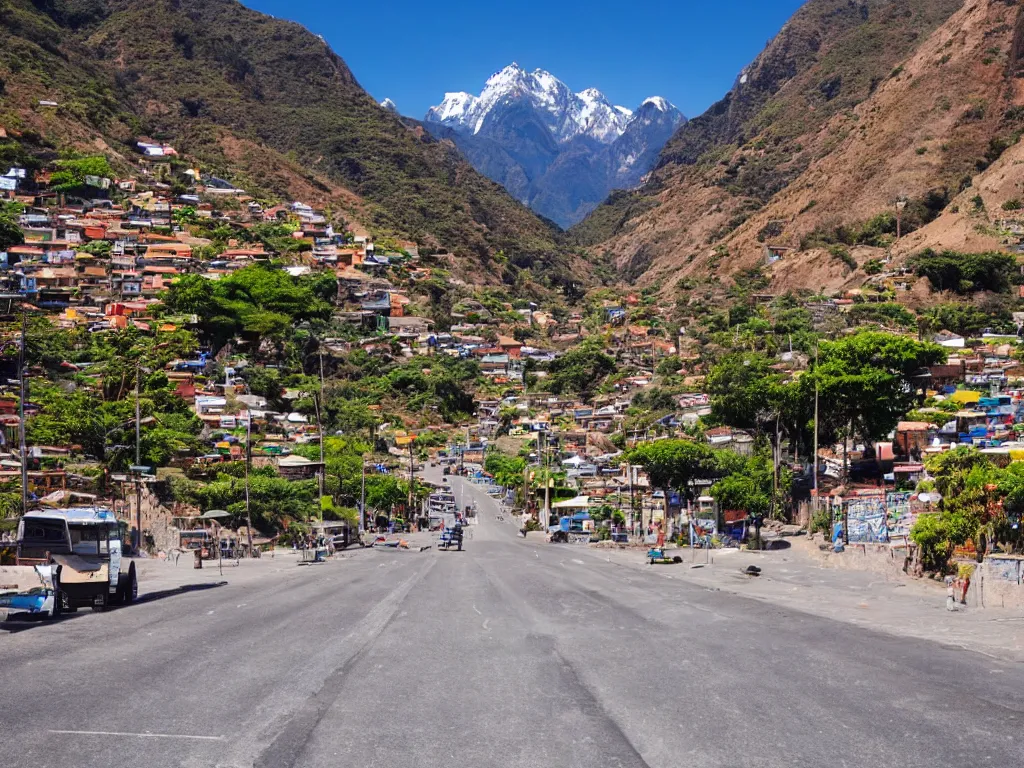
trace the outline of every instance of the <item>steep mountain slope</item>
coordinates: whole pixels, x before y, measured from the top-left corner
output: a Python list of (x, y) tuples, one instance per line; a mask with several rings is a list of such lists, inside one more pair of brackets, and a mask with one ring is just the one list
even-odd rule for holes
[(541, 69), (530, 74), (514, 63), (489, 78), (480, 96), (462, 92), (446, 94), (441, 104), (429, 110), (423, 123), (435, 136), (452, 140), (477, 170), (504, 186), (511, 194), (537, 212), (565, 227), (578, 222), (614, 189), (636, 186), (653, 165), (658, 151), (684, 119), (680, 112), (663, 98), (654, 97), (645, 101), (636, 112), (612, 104), (596, 88), (573, 93), (564, 83)]
[[(520, 264), (549, 268), (567, 277), (569, 273), (554, 238), (555, 230), (478, 173), (449, 144), (407, 129), (392, 111), (380, 108), (361, 88), (340, 57), (319, 38), (298, 25), (255, 13), (230, 0), (0, 0), (0, 114), (7, 129), (28, 129), (58, 144), (70, 141), (126, 153), (140, 135), (173, 142), (178, 149), (237, 176), (245, 183), (282, 193), (292, 193), (293, 183), (337, 197), (348, 213), (371, 228), (416, 239), (428, 248), (449, 249), (486, 267), (499, 249)], [(40, 98), (60, 102), (58, 109), (44, 114), (37, 105)]]
[(996, 0), (810, 0), (740, 77), (730, 94), (682, 128), (665, 147), (650, 183), (636, 193), (611, 199), (571, 233), (578, 244), (594, 245), (617, 258), (624, 273), (650, 283), (671, 276), (712, 279), (764, 263), (763, 246), (767, 242), (797, 248), (770, 269), (776, 288), (818, 289), (862, 282), (865, 275), (820, 246), (839, 242), (870, 219), (887, 228), (895, 217), (897, 201), (905, 201), (903, 232), (951, 214), (957, 198), (1020, 132), (1019, 115), (1011, 107), (1020, 103), (1019, 61), (1022, 35), (1019, 3)]

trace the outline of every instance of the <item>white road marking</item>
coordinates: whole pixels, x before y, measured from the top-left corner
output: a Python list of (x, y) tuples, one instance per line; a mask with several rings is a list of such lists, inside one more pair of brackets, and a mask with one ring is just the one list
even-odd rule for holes
[(482, 625), (482, 626), (485, 631), (489, 630), (488, 629), (489, 619), (485, 619)]
[(157, 738), (180, 739), (212, 741), (224, 741), (224, 736), (212, 736), (181, 734), (151, 733), (118, 732), (98, 731), (71, 730), (49, 730), (50, 734), (73, 735), (104, 736), (113, 736), (147, 738)]
[(479, 614), (477, 615), (482, 615), (482, 612), (478, 610), (476, 606), (474, 604), (473, 606), (473, 610)]

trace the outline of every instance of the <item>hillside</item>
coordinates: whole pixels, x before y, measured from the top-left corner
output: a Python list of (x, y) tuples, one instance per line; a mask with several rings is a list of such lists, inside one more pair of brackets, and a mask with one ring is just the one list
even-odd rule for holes
[[(252, 12), (233, 0), (39, 0), (0, 0), (0, 125), (30, 153), (77, 147), (128, 159), (139, 136), (164, 141), (253, 190), (329, 203), (369, 229), (419, 241), (427, 249), (449, 250), (473, 260), (466, 265), (478, 272), (501, 273), (490, 259), (500, 250), (516, 264), (546, 270), (556, 283), (570, 274), (551, 227), (471, 168), (451, 145), (407, 129), (391, 111), (379, 107), (361, 88), (341, 58), (319, 38), (298, 25)], [(59, 103), (56, 109), (40, 108), (40, 99)]]
[[(705, 114), (685, 125), (667, 145), (649, 184), (637, 192), (610, 200), (571, 233), (577, 242), (614, 255), (622, 272), (645, 283), (673, 287), (675, 276), (712, 280), (763, 264), (765, 243), (794, 248), (768, 270), (774, 289), (837, 289), (863, 283), (865, 260), (884, 257), (895, 230), (896, 201), (905, 201), (903, 232), (923, 228), (912, 243), (947, 247), (938, 224), (959, 210), (958, 196), (974, 197), (980, 177), (1008, 146), (1013, 147), (1021, 129), (1019, 64), (1024, 33), (1018, 5), (1000, 0), (873, 0), (856, 3), (837, 0), (810, 0), (740, 77), (732, 91)], [(840, 256), (852, 245), (856, 270)], [(895, 252), (903, 253), (909, 238)]]

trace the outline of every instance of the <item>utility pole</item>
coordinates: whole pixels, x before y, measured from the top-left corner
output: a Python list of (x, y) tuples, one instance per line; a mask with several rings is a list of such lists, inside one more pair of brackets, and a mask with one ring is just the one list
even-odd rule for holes
[(361, 489), (360, 506), (359, 510), (360, 514), (357, 529), (358, 534), (362, 537), (365, 514), (365, 505), (366, 491), (365, 487), (366, 473), (366, 459), (365, 454), (362, 457), (362, 468)]
[(136, 363), (135, 412), (135, 452), (136, 478), (136, 535), (135, 548), (136, 554), (141, 551), (142, 543), (141, 500), (141, 458), (141, 415), (140, 405), (141, 383), (141, 362), (137, 358)]
[(407, 515), (411, 513), (413, 509), (414, 487), (415, 480), (414, 473), (415, 462), (413, 448), (414, 441), (410, 441), (409, 446), (409, 457), (410, 461), (409, 478), (408, 500)]
[[(819, 447), (819, 384), (817, 368), (818, 366), (818, 346), (816, 343), (815, 352), (815, 384), (814, 417), (813, 456), (813, 480), (814, 498), (812, 506), (812, 514), (816, 515), (818, 511), (819, 499), (818, 453)], [(830, 531), (825, 535), (831, 535)]]
[(23, 311), (22, 319), (21, 338), (19, 357), (19, 445), (21, 472), (22, 515), (28, 512), (28, 477), (25, 414), (25, 401), (27, 396), (25, 368), (26, 364), (27, 312)]
[[(324, 447), (324, 439), (322, 418), (323, 398), (325, 386), (324, 381), (323, 359), (322, 348), (318, 339), (319, 376), (320, 378), (320, 391), (317, 398), (316, 412), (318, 429), (319, 441), (320, 470), (319, 477), (319, 496), (323, 498), (326, 471)], [(323, 522), (323, 508), (321, 502), (321, 522)]]
[(245, 490), (245, 503), (247, 526), (247, 537), (248, 553), (251, 558), (253, 556), (252, 541), (252, 529), (250, 503), (249, 481), (249, 477), (251, 458), (251, 429), (252, 413), (251, 408), (247, 408), (247, 415), (244, 478)]
[(544, 474), (545, 490), (545, 499), (544, 508), (545, 520), (543, 530), (547, 530), (550, 525), (551, 515), (550, 495), (551, 485), (550, 473), (548, 470), (550, 464), (549, 459), (548, 444), (545, 438), (544, 466), (546, 470)]
[[(635, 501), (634, 478), (634, 471), (632, 463), (627, 463), (627, 469), (629, 482), (630, 500), (630, 526), (635, 533), (637, 527), (635, 517), (636, 508)], [(642, 521), (640, 526), (642, 529)]]

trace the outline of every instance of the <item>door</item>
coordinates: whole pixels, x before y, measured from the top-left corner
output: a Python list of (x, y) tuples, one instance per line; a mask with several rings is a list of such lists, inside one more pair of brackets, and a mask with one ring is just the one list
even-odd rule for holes
[(119, 526), (114, 526), (108, 529), (109, 564), (109, 590), (112, 594), (116, 592), (119, 579), (122, 557), (122, 543)]

